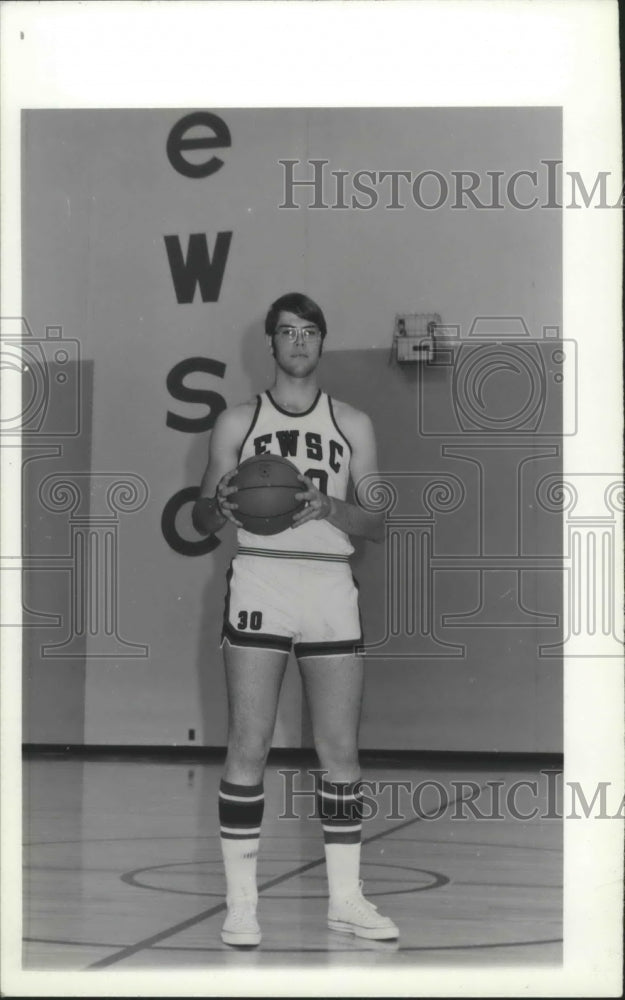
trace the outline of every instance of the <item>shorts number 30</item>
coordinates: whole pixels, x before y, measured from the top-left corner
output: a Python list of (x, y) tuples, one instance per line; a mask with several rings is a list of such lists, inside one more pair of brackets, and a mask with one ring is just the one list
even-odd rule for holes
[(248, 619), (249, 621), (249, 627), (253, 630), (260, 630), (262, 626), (262, 612), (258, 611), (253, 611), (249, 613), (246, 611), (240, 611), (237, 627), (240, 631), (248, 627)]

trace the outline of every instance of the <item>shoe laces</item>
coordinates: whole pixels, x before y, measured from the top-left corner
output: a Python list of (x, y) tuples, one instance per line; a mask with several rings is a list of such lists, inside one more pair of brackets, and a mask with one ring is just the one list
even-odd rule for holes
[(229, 922), (238, 923), (247, 921), (251, 918), (256, 919), (256, 904), (251, 900), (247, 900), (243, 899), (234, 901), (228, 905), (227, 915)]
[(345, 902), (353, 908), (359, 909), (370, 912), (374, 911), (377, 912), (378, 907), (363, 896), (363, 882), (360, 881), (357, 889), (356, 889), (346, 898)]

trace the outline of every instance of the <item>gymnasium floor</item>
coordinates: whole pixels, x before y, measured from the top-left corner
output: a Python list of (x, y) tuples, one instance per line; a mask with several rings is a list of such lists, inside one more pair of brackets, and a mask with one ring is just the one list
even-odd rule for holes
[[(452, 966), (555, 965), (562, 960), (562, 820), (547, 817), (546, 784), (539, 763), (469, 762), (363, 760), (364, 779), (439, 783), (423, 786), (413, 807), (410, 791), (395, 791), (402, 818), (386, 819), (392, 808), (390, 789), (376, 793), (379, 814), (365, 822), (362, 863), (366, 895), (400, 926), (400, 942), (366, 942), (327, 930), (323, 844), (318, 820), (310, 817), (312, 797), (295, 799), (296, 819), (279, 818), (288, 779), (280, 771), (296, 771), (295, 787), (313, 787), (307, 769), (314, 761), (272, 761), (265, 777), (266, 804), (259, 867), (261, 946), (254, 950), (234, 950), (222, 944), (219, 933), (224, 917), (224, 888), (217, 831), (217, 790), (221, 769), (220, 758), (200, 755), (169, 759), (159, 756), (94, 755), (72, 756), (61, 753), (27, 754), (24, 760), (24, 970), (147, 969), (280, 965), (345, 966)], [(519, 813), (539, 812), (531, 821), (512, 818), (504, 794), (519, 780), (537, 781), (537, 793), (520, 788), (515, 800)], [(475, 781), (483, 791), (475, 801), (479, 819), (461, 800), (470, 796), (454, 782)], [(503, 796), (493, 809), (494, 788)]]

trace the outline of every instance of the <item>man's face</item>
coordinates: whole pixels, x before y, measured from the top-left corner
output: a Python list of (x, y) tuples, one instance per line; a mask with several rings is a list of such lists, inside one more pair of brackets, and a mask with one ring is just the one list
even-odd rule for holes
[(322, 340), (320, 332), (315, 324), (287, 311), (283, 311), (279, 315), (275, 333), (272, 339), (274, 357), (278, 366), (286, 373), (294, 377), (304, 378), (314, 371), (318, 364), (321, 351)]

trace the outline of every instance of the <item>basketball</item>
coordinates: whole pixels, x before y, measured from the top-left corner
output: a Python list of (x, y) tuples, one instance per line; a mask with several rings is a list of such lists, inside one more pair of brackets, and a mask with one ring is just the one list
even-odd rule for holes
[(237, 493), (232, 495), (232, 501), (238, 505), (234, 513), (236, 518), (248, 532), (260, 535), (274, 535), (292, 526), (292, 516), (304, 507), (305, 501), (295, 499), (295, 494), (307, 488), (298, 478), (298, 470), (293, 463), (282, 457), (271, 455), (258, 455), (241, 462), (229, 485), (237, 488)]

